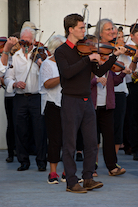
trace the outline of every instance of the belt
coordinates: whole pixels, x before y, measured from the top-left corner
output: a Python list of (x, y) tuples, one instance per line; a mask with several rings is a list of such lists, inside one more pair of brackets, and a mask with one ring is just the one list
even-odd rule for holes
[(34, 94), (32, 93), (28, 93), (18, 94), (19, 93), (15, 94), (20, 96), (21, 95), (26, 97), (34, 95), (38, 95), (39, 93)]
[(32, 93), (24, 93), (23, 95), (27, 97), (33, 95)]

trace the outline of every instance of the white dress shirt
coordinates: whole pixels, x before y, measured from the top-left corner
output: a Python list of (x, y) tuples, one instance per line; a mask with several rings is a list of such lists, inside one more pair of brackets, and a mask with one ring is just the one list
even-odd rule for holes
[[(132, 80), (131, 75), (133, 74), (127, 74), (126, 77), (126, 82), (128, 83), (132, 82)], [(128, 44), (133, 45), (137, 45), (131, 40), (129, 40), (126, 44), (126, 45), (130, 45)], [(129, 66), (131, 62), (132, 61), (132, 57), (129, 57), (128, 55), (129, 61)], [(137, 69), (138, 71), (138, 62), (135, 70)]]
[[(32, 49), (28, 54), (28, 59), (25, 58), (23, 51), (22, 53), (22, 48), (19, 50), (13, 55), (12, 60), (12, 67), (8, 69), (7, 70), (4, 78), (7, 86), (7, 92), (10, 93), (14, 92), (16, 89), (16, 93), (20, 94), (27, 93), (31, 93), (35, 94), (38, 93), (38, 85), (39, 69), (38, 65), (35, 63), (32, 64), (32, 68), (31, 65), (32, 61), (30, 58), (32, 51)], [(14, 89), (13, 86), (14, 82), (18, 82), (20, 81), (25, 82), (30, 67), (31, 67), (30, 74), (29, 72), (28, 78), (26, 82), (26, 86), (25, 89), (18, 89), (20, 88)]]

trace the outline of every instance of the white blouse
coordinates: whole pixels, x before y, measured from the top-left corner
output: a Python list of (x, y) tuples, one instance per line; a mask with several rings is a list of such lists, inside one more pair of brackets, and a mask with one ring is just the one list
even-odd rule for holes
[[(100, 82), (98, 83), (97, 84), (97, 106), (105, 106), (106, 104), (106, 99), (107, 91), (106, 84), (104, 87)], [(104, 77), (105, 77), (105, 75), (101, 76)], [(96, 78), (99, 78), (97, 75)]]
[(4, 66), (1, 61), (0, 59), (0, 77), (1, 77), (5, 74), (7, 67), (8, 66)]
[[(114, 87), (114, 91), (117, 92), (124, 92), (127, 96), (128, 94), (128, 89), (126, 83), (126, 75), (123, 79), (123, 82), (119, 84), (119, 85)], [(126, 68), (126, 65), (128, 68), (130, 63), (129, 62), (129, 58), (125, 55), (120, 55), (118, 59), (118, 61), (120, 61), (124, 63)], [(117, 76), (118, 75), (122, 72), (116, 72)]]
[(56, 62), (55, 62), (49, 59), (51, 58), (49, 56), (47, 59), (43, 61), (40, 68), (39, 83), (39, 91), (41, 94), (41, 113), (43, 114), (46, 104), (47, 101), (54, 102), (57, 106), (61, 107), (61, 85), (59, 84), (53, 88), (47, 89), (44, 87), (44, 83), (48, 80), (52, 78), (59, 77), (59, 73)]

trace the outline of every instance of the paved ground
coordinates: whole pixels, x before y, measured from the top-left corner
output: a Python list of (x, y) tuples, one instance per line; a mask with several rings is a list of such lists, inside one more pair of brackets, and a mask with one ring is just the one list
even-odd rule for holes
[[(123, 151), (119, 151), (118, 159), (119, 161), (118, 163), (128, 171), (124, 175), (113, 177), (108, 176), (108, 172), (105, 166), (102, 155), (102, 151), (100, 148), (99, 157), (99, 167), (98, 171), (99, 177), (94, 179), (102, 181), (104, 185), (101, 189), (97, 189), (89, 192), (85, 194), (78, 194), (67, 192), (65, 191), (66, 187), (66, 183), (61, 182), (57, 185), (50, 185), (47, 183), (47, 179), (49, 171), (49, 164), (46, 172), (38, 172), (35, 162), (35, 156), (30, 156), (31, 164), (29, 171), (19, 172), (15, 170), (20, 166), (15, 156), (14, 163), (6, 163), (5, 159), (7, 156), (7, 150), (0, 150), (0, 207), (47, 207), (51, 206), (55, 207), (57, 206), (72, 207), (94, 207), (138, 207), (138, 162), (132, 160), (132, 156), (128, 155), (125, 155)], [(78, 171), (77, 172), (78, 177), (81, 177), (82, 166), (82, 162), (77, 162)], [(63, 169), (62, 161), (58, 166), (58, 174), (61, 176)]]

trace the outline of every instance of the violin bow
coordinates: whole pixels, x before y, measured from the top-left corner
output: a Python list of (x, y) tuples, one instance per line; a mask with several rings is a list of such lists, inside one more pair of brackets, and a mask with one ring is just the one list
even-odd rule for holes
[(44, 44), (45, 45), (50, 39), (54, 34), (56, 32), (54, 31), (47, 40)]
[(98, 36), (98, 48), (97, 51), (99, 55), (99, 48), (100, 36), (100, 27), (101, 15), (101, 6), (99, 9), (99, 23)]
[(85, 27), (86, 29), (85, 35), (89, 34), (88, 33), (88, 24), (89, 14), (89, 10), (87, 9), (88, 5), (89, 4), (84, 4), (83, 14), (83, 18), (85, 21), (86, 13), (87, 10), (87, 19)]
[(119, 32), (117, 30), (117, 36), (115, 41), (114, 48), (112, 52), (112, 55), (114, 51), (117, 43)]
[(39, 45), (40, 47), (40, 42), (43, 32), (42, 30), (39, 38), (39, 42), (36, 49), (33, 60), (32, 59), (31, 65), (28, 72), (26, 77), (25, 82), (25, 84), (27, 80), (30, 72), (35, 59), (38, 51)]
[[(112, 52), (112, 56), (115, 49), (117, 43), (118, 37), (119, 32), (117, 32), (117, 36), (115, 41), (114, 48)], [(106, 78), (108, 78), (109, 73), (109, 69), (106, 74)]]
[[(98, 45), (97, 52), (99, 55), (99, 49), (100, 35), (100, 28), (101, 14), (101, 6), (99, 9), (99, 23), (98, 27), (99, 25), (98, 32)], [(97, 69), (99, 69), (99, 63), (97, 63)]]
[[(132, 27), (129, 25), (122, 24), (116, 23), (114, 23), (114, 25), (116, 25), (126, 27)], [(96, 27), (96, 25), (94, 25), (88, 24), (88, 29), (92, 27)]]
[(128, 37), (125, 44), (126, 44), (130, 36), (133, 32), (136, 26), (138, 19), (136, 19), (136, 21)]

